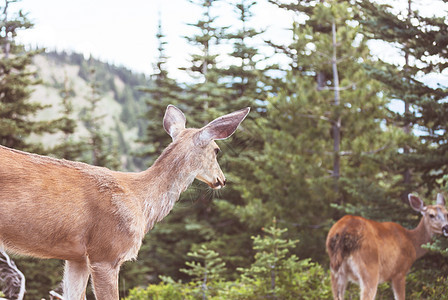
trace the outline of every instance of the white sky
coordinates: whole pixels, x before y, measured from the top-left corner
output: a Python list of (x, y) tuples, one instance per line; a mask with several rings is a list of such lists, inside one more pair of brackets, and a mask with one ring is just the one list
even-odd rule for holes
[[(201, 12), (196, 5), (191, 4), (186, 0), (128, 0), (124, 1), (110, 0), (23, 0), (10, 6), (28, 13), (28, 17), (35, 25), (33, 29), (25, 30), (19, 34), (20, 40), (27, 45), (45, 47), (50, 50), (72, 50), (87, 55), (91, 54), (96, 58), (118, 65), (122, 65), (132, 70), (148, 74), (152, 73), (153, 65), (158, 55), (157, 50), (158, 43), (156, 37), (159, 15), (161, 13), (163, 32), (168, 43), (165, 48), (166, 55), (170, 57), (168, 65), (170, 72), (176, 73), (177, 68), (187, 65), (187, 59), (192, 52), (183, 36), (191, 35), (193, 28), (186, 23), (195, 23), (200, 17)], [(254, 7), (255, 16), (253, 22), (254, 29), (267, 29), (264, 38), (280, 41), (290, 37), (290, 33), (285, 29), (291, 26), (293, 19), (292, 15), (263, 0)], [(218, 14), (219, 24), (231, 25), (237, 21), (237, 16), (229, 5), (222, 4), (211, 13)]]
[[(185, 81), (177, 69), (188, 65), (187, 59), (193, 50), (182, 36), (192, 35), (193, 28), (187, 23), (196, 23), (201, 13), (200, 9), (186, 0), (125, 0), (24, 0), (10, 5), (12, 9), (21, 9), (28, 14), (29, 19), (35, 24), (34, 28), (20, 33), (19, 38), (24, 44), (45, 47), (50, 50), (64, 50), (80, 52), (87, 56), (91, 54), (96, 58), (118, 65), (124, 66), (134, 71), (151, 74), (158, 54), (157, 49), (158, 43), (155, 36), (160, 12), (162, 19), (163, 32), (166, 36), (165, 54), (169, 56), (168, 69), (172, 76)], [(254, 17), (250, 26), (256, 29), (266, 29), (263, 38), (272, 40), (280, 44), (289, 44), (291, 35), (287, 28), (291, 27), (294, 17), (290, 12), (280, 9), (264, 0), (260, 0), (253, 8)], [(214, 8), (211, 14), (218, 17), (218, 24), (228, 26), (237, 22), (237, 16), (229, 4), (238, 0), (229, 0)], [(442, 1), (426, 0), (412, 0), (426, 15), (447, 14), (446, 6), (442, 9), (434, 4)], [(393, 55), (390, 51), (381, 46), (371, 50), (375, 54), (386, 57)], [(408, 0), (377, 0), (381, 2), (389, 2), (406, 4)], [(263, 47), (262, 40), (259, 47)]]

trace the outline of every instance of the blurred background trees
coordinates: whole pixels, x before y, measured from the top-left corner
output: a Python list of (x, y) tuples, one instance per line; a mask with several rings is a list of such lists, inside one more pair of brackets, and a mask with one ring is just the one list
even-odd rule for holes
[[(154, 293), (170, 299), (204, 298), (211, 299), (257, 299), (263, 295), (275, 299), (331, 299), (324, 237), (331, 225), (344, 214), (351, 213), (383, 221), (395, 221), (407, 227), (416, 226), (419, 217), (408, 206), (406, 195), (412, 190), (432, 202), (438, 192), (447, 192), (447, 94), (446, 79), (448, 31), (446, 18), (422, 16), (413, 0), (403, 0), (407, 10), (399, 10), (392, 4), (380, 4), (375, 1), (269, 1), (277, 9), (287, 10), (296, 16), (289, 29), (290, 39), (281, 44), (262, 40), (263, 29), (253, 28), (251, 21), (258, 1), (248, 0), (191, 0), (201, 12), (200, 18), (190, 25), (195, 33), (186, 37), (191, 46), (190, 61), (180, 69), (190, 77), (185, 83), (173, 78), (167, 70), (166, 40), (161, 17), (157, 35), (159, 54), (154, 65), (154, 74), (148, 77), (74, 53), (60, 53), (29, 49), (15, 42), (16, 30), (25, 30), (32, 26), (24, 13), (8, 14), (8, 5), (20, 5), (9, 0), (2, 7), (0, 41), (0, 144), (18, 149), (88, 162), (124, 171), (138, 171), (148, 167), (171, 141), (162, 128), (162, 120), (167, 104), (175, 104), (185, 112), (188, 126), (198, 127), (223, 114), (248, 106), (253, 109), (234, 137), (219, 143), (222, 150), (219, 160), (228, 180), (228, 186), (218, 194), (210, 192), (204, 184), (196, 183), (185, 193), (167, 218), (147, 235), (137, 261), (126, 263), (120, 277), (120, 288), (123, 298), (132, 287), (145, 287), (131, 291), (129, 299), (151, 299)], [(446, 296), (446, 240), (438, 239), (429, 255), (417, 262), (408, 280), (408, 294), (421, 299)], [(59, 285), (61, 262), (18, 258), (17, 264), (27, 278), (28, 298), (42, 297)], [(370, 51), (373, 44), (395, 49), (398, 59), (393, 62)], [(219, 21), (219, 8), (231, 6), (236, 22), (225, 27)], [(379, 296), (391, 298), (391, 290), (382, 285)], [(204, 269), (213, 273), (204, 287)], [(277, 266), (275, 272), (267, 268), (264, 263)], [(272, 251), (272, 243), (283, 248)]]

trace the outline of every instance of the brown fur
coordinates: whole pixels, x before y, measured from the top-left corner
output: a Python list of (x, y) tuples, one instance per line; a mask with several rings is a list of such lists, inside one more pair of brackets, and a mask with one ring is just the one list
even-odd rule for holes
[[(151, 167), (145, 171), (137, 173), (118, 172), (78, 162), (57, 159), (19, 151), (0, 146), (0, 243), (7, 249), (14, 252), (41, 258), (55, 258), (67, 261), (64, 279), (64, 298), (78, 300), (82, 298), (89, 275), (92, 275), (96, 299), (118, 299), (118, 274), (120, 266), (126, 260), (135, 259), (145, 233), (168, 214), (183, 191), (197, 178), (215, 189), (225, 185), (225, 178), (217, 162), (215, 150), (218, 146), (212, 139), (229, 137), (218, 134), (223, 128), (232, 134), (248, 112), (248, 108), (225, 116), (213, 124), (199, 129), (185, 129), (185, 116), (176, 108), (170, 105), (165, 116), (164, 126), (168, 133), (173, 137), (173, 141)], [(204, 138), (197, 138), (202, 133)]]
[[(444, 204), (425, 207), (421, 203), (421, 208), (413, 208), (422, 212), (424, 216), (417, 227), (412, 230), (407, 230), (397, 223), (389, 222), (380, 223), (360, 217), (347, 215), (334, 224), (328, 233), (326, 246), (330, 259), (332, 286), (334, 299), (343, 300), (346, 286), (349, 280), (361, 284), (361, 299), (375, 299), (377, 285), (382, 282), (391, 282), (394, 291), (395, 299), (405, 299), (405, 277), (415, 260), (427, 252), (420, 246), (431, 241), (433, 234), (442, 234), (442, 228), (448, 226)], [(429, 216), (437, 211), (441, 211), (440, 220)]]

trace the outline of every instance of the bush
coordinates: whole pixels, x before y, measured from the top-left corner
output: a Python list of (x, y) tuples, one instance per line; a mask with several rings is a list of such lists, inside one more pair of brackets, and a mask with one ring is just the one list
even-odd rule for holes
[(156, 285), (149, 285), (146, 289), (138, 288), (131, 291), (127, 300), (171, 299), (194, 300), (198, 299), (217, 300), (245, 300), (270, 299), (332, 299), (329, 273), (320, 265), (308, 259), (300, 260), (294, 255), (290, 255), (289, 251), (298, 241), (285, 240), (281, 237), (287, 230), (278, 228), (274, 219), (273, 225), (263, 230), (266, 235), (254, 237), (254, 250), (256, 250), (255, 260), (249, 268), (239, 269), (241, 275), (234, 281), (225, 281), (220, 275), (224, 266), (217, 253), (204, 247), (195, 252), (190, 252), (189, 256), (197, 259), (197, 261), (186, 263), (191, 268), (182, 270), (189, 273), (194, 279), (189, 283), (176, 282), (168, 277), (161, 277), (162, 282)]

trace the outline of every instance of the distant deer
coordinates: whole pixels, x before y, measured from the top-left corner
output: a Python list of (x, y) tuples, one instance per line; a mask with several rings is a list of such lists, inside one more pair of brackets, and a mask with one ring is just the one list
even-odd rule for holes
[(0, 146), (0, 243), (11, 251), (40, 258), (53, 258), (66, 260), (63, 289), (64, 300), (78, 300), (83, 299), (90, 274), (96, 299), (109, 300), (119, 299), (118, 282), (119, 270), (122, 262), (136, 258), (144, 235), (170, 212), (180, 195), (196, 178), (206, 183), (213, 189), (224, 187), (226, 180), (217, 161), (218, 147), (214, 140), (225, 139), (232, 135), (249, 112), (249, 107), (216, 119), (200, 129), (185, 129), (186, 120), (184, 114), (176, 107), (168, 105), (162, 125), (173, 140), (151, 167), (145, 171), (138, 173), (119, 172), (78, 162), (66, 161), (19, 151)]
[(374, 299), (377, 291), (378, 284), (382, 282), (391, 282), (395, 299), (400, 300), (405, 300), (405, 277), (415, 260), (423, 256), (427, 251), (420, 246), (429, 243), (434, 234), (442, 234), (448, 237), (448, 218), (445, 206), (445, 200), (442, 194), (438, 194), (436, 205), (424, 206), (422, 199), (409, 193), (408, 197), (411, 207), (423, 215), (420, 222), (414, 230), (407, 230), (397, 223), (389, 222), (380, 223), (360, 217), (346, 215), (333, 225), (328, 234), (326, 242), (326, 247), (330, 258), (331, 280), (334, 299), (340, 300), (344, 299), (344, 295), (348, 280), (359, 284), (361, 291), (361, 300)]

